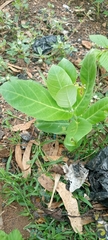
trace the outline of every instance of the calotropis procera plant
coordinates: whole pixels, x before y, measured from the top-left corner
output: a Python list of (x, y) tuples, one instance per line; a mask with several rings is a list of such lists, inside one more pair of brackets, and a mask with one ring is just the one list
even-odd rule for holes
[(69, 151), (72, 151), (79, 146), (83, 137), (89, 133), (92, 129), (92, 125), (104, 120), (108, 113), (108, 97), (99, 100), (93, 104), (91, 102), (92, 97), (95, 83), (96, 75), (96, 60), (95, 55), (93, 51), (91, 51), (83, 59), (79, 78), (77, 75), (76, 69), (72, 63), (66, 59), (63, 58), (58, 65), (52, 65), (48, 73), (48, 76), (44, 86), (34, 81), (30, 80), (20, 80), (14, 77), (11, 77), (10, 81), (4, 83), (0, 88), (0, 92), (8, 103), (18, 110), (22, 111), (28, 115), (36, 118), (36, 126), (41, 130), (45, 132), (65, 135), (64, 144)]

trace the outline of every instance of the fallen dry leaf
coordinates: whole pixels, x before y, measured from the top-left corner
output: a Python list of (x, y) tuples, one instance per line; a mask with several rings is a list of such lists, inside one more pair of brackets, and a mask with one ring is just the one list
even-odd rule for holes
[(59, 144), (59, 143), (60, 142), (57, 141), (53, 142), (45, 144), (44, 145), (42, 149), (46, 156), (58, 156)]
[(19, 124), (12, 127), (12, 131), (16, 131), (14, 132), (18, 131), (21, 131), (29, 129), (31, 126), (35, 121), (35, 119), (33, 119), (28, 122), (23, 124)]
[(22, 162), (22, 151), (20, 145), (21, 144), (17, 144), (15, 148), (15, 159), (19, 167), (22, 171), (24, 170)]
[(57, 173), (61, 175), (64, 175), (64, 172), (62, 166), (58, 164), (54, 164), (53, 167), (52, 165), (49, 171), (55, 173)]
[(63, 201), (65, 207), (68, 213), (70, 222), (72, 227), (75, 232), (83, 233), (82, 232), (82, 223), (78, 208), (77, 200), (73, 197), (71, 192), (70, 192), (66, 189), (66, 185), (64, 183), (60, 182), (59, 181), (58, 185), (57, 189), (56, 189)]
[[(72, 193), (71, 193), (66, 189), (66, 185), (64, 183), (60, 182), (59, 181), (57, 189), (55, 190), (58, 192), (60, 196), (63, 201), (65, 207), (68, 213), (70, 222), (72, 227), (75, 232), (79, 232), (82, 233), (82, 225), (81, 218), (79, 213), (77, 201), (72, 195)], [(39, 183), (47, 190), (52, 192), (53, 190), (54, 183), (53, 180), (49, 179), (51, 178), (45, 175), (46, 174), (42, 174), (38, 179)]]
[(88, 41), (84, 41), (83, 39), (82, 44), (86, 49), (91, 49), (92, 45), (92, 43)]
[(82, 224), (85, 225), (86, 225), (92, 222), (95, 222), (94, 215), (94, 214), (90, 215), (86, 216), (88, 215), (85, 216), (81, 216), (82, 218), (81, 217), (82, 221)]
[(30, 161), (30, 156), (32, 144), (33, 144), (32, 141), (29, 141), (28, 145), (27, 146), (23, 155), (22, 161), (23, 169), (23, 177), (25, 178), (29, 175), (31, 174), (31, 165), (27, 163), (29, 162), (27, 161)]
[(54, 181), (49, 178), (51, 177), (49, 177), (44, 174), (42, 174), (38, 179), (38, 181), (41, 185), (43, 187), (48, 191), (52, 192), (53, 191)]
[(28, 70), (26, 70), (26, 72), (29, 78), (33, 78), (33, 77), (32, 73)]

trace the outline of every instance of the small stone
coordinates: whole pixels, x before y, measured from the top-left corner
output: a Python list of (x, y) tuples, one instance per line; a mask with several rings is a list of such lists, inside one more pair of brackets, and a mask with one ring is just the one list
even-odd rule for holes
[(83, 39), (82, 44), (86, 49), (91, 49), (92, 45), (92, 43), (88, 41), (84, 41)]
[(102, 25), (105, 29), (107, 25), (106, 22), (102, 24)]
[(20, 135), (23, 140), (27, 142), (29, 142), (31, 140), (31, 136), (29, 132), (25, 131), (22, 133), (20, 134), (22, 135)]

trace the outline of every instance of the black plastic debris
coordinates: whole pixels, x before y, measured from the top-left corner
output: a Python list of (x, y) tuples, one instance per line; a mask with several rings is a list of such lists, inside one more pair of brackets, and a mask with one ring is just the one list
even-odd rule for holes
[(97, 201), (103, 205), (103, 206), (108, 207), (108, 147), (106, 147), (100, 151), (95, 157), (86, 164), (86, 168), (90, 169), (89, 170), (89, 174), (88, 176), (91, 187), (91, 192), (90, 197), (93, 201)]
[(16, 76), (20, 79), (27, 80), (27, 75), (22, 73), (20, 73)]
[(39, 54), (39, 48), (41, 48), (42, 54), (48, 54), (51, 50), (53, 48), (53, 44), (54, 44), (58, 42), (58, 39), (60, 36), (60, 40), (63, 41), (63, 36), (49, 35), (50, 36), (45, 36), (41, 38), (35, 40), (34, 44), (32, 45), (33, 51), (37, 54)]

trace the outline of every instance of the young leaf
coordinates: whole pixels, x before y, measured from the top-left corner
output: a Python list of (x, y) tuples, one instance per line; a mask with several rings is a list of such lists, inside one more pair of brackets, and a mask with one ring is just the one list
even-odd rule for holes
[(0, 230), (0, 240), (8, 240), (8, 236), (4, 231)]
[(83, 84), (87, 85), (85, 87), (85, 91), (81, 99), (78, 103), (77, 106), (75, 104), (76, 109), (75, 112), (77, 116), (79, 116), (83, 114), (83, 113), (86, 109), (87, 108), (92, 97), (94, 85), (95, 84), (96, 72), (96, 61), (95, 54), (93, 52), (89, 52), (85, 57), (83, 61), (80, 73), (80, 77), (82, 84)]
[(89, 108), (85, 113), (83, 116), (83, 118), (87, 119), (87, 122), (88, 120), (91, 124), (95, 124), (99, 122), (104, 120), (106, 117), (107, 114), (108, 116), (108, 97), (106, 97), (104, 98), (99, 100), (90, 107)]
[(55, 99), (56, 96), (59, 90), (66, 86), (71, 85), (72, 85), (72, 81), (68, 74), (65, 72), (66, 71), (59, 66), (53, 65), (52, 65), (49, 71), (47, 80), (46, 82), (49, 92), (54, 99)]
[(99, 60), (100, 65), (106, 69), (107, 72), (108, 70), (108, 50), (107, 52), (103, 52), (100, 57)]
[(77, 93), (77, 88), (73, 85), (69, 85), (67, 86), (66, 86), (60, 89), (55, 97), (55, 99), (57, 103), (60, 107), (66, 108), (70, 108), (71, 109), (73, 105), (76, 101)]
[(59, 62), (59, 64), (58, 65), (62, 68), (64, 69), (71, 79), (73, 83), (75, 83), (77, 78), (77, 74), (76, 69), (72, 63), (68, 60), (64, 58)]
[(77, 119), (79, 120), (74, 120), (73, 118), (72, 122), (69, 125), (67, 130), (67, 134), (64, 142), (66, 146), (76, 146), (79, 141), (92, 130), (92, 126), (91, 123), (86, 120), (82, 118)]
[(13, 230), (13, 231), (9, 233), (7, 240), (24, 240), (24, 239), (18, 229), (17, 229)]
[(58, 134), (66, 134), (67, 130), (67, 128), (69, 125), (69, 121), (53, 121), (55, 122), (51, 121), (49, 122), (38, 120), (37, 120), (35, 124), (37, 128), (38, 128), (44, 132)]
[(95, 35), (91, 35), (89, 36), (90, 40), (99, 46), (104, 48), (108, 48), (108, 40), (105, 36), (101, 35), (97, 35), (99, 34)]
[(18, 110), (23, 112), (30, 116), (37, 118), (41, 120), (49, 121), (60, 120), (66, 120), (71, 118), (72, 114), (72, 113), (59, 107), (56, 103), (52, 98), (46, 89), (38, 83), (35, 82), (30, 80), (26, 81), (27, 80), (17, 80), (15, 77), (11, 82), (7, 82), (3, 84), (0, 88), (0, 92), (8, 103)]

